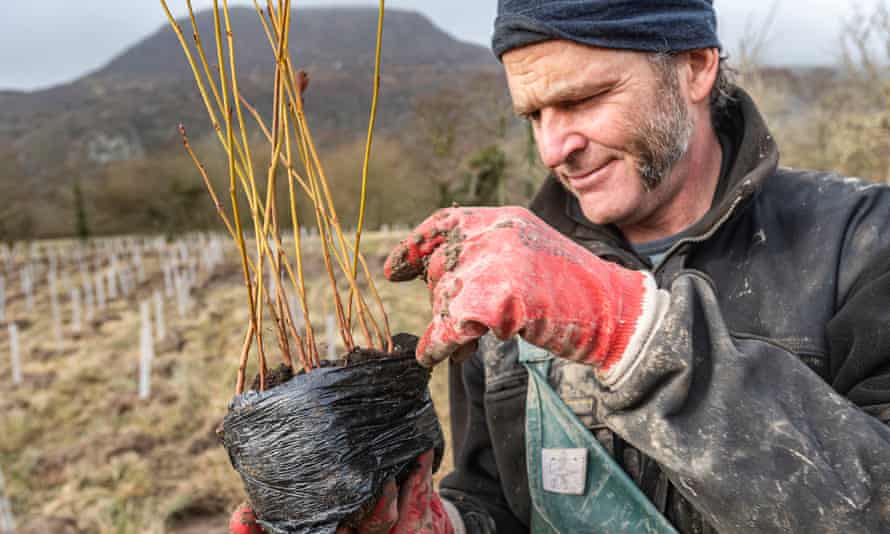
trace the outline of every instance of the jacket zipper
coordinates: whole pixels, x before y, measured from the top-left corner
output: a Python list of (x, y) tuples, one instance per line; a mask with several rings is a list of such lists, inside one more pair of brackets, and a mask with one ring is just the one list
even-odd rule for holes
[(722, 226), (734, 213), (739, 204), (752, 193), (746, 188), (736, 197), (729, 208), (712, 226), (709, 230), (700, 236), (684, 238), (673, 245), (667, 252), (657, 267), (653, 270), (653, 275), (657, 275), (675, 252), (681, 247), (688, 244), (704, 242), (715, 234)]

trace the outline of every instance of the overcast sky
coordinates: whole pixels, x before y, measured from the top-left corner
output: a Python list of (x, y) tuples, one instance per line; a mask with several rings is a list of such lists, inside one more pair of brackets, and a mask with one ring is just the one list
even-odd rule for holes
[[(0, 20), (0, 89), (30, 89), (46, 87), (73, 79), (101, 66), (124, 49), (164, 24), (164, 15), (157, 0), (2, 0), (3, 4)], [(837, 59), (836, 45), (838, 32), (843, 20), (851, 14), (853, 5), (887, 0), (779, 0), (778, 14), (771, 33), (773, 37), (765, 59), (772, 64), (831, 64)], [(461, 39), (487, 45), (496, 8), (496, 0), (389, 0), (387, 6), (419, 10), (448, 32)], [(749, 26), (760, 27), (774, 0), (716, 0), (721, 22), (721, 37), (730, 52)], [(292, 5), (377, 5), (371, 0), (294, 0)], [(167, 0), (178, 16), (184, 14), (185, 0)], [(196, 9), (212, 5), (212, 0), (193, 0)], [(230, 0), (230, 4), (249, 4), (249, 0)]]

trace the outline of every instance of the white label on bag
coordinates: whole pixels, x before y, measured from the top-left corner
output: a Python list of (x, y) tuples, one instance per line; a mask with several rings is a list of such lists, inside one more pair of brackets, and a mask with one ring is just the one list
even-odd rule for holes
[(542, 459), (543, 489), (548, 492), (560, 494), (575, 495), (583, 495), (585, 490), (587, 470), (587, 456), (588, 450), (584, 448), (574, 449), (542, 449)]

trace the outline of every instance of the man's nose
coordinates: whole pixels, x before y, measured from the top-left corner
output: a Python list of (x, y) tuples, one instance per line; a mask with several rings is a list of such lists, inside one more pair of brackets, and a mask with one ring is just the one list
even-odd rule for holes
[(559, 110), (548, 108), (542, 110), (538, 123), (534, 129), (540, 156), (544, 164), (550, 168), (555, 168), (564, 163), (575, 153), (585, 148), (587, 140), (574, 126), (574, 122), (568, 114)]

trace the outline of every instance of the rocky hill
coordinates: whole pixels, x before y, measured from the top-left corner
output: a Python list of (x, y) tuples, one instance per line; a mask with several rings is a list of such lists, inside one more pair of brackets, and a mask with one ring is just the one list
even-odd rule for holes
[[(46, 192), (59, 185), (58, 180), (80, 175), (85, 179), (110, 162), (143, 158), (172, 148), (178, 143), (176, 124), (184, 122), (195, 139), (208, 131), (209, 124), (183, 54), (171, 29), (165, 26), (118, 55), (104, 67), (72, 83), (37, 92), (0, 92), (0, 162), (13, 158), (21, 181), (27, 182), (35, 193)], [(320, 138), (335, 142), (361, 132), (368, 112), (377, 10), (362, 8), (298, 8), (293, 13), (292, 45), (296, 62), (309, 72), (312, 82), (306, 101), (312, 126)], [(394, 133), (405, 124), (416, 96), (447, 85), (453, 87), (482, 71), (493, 72), (497, 62), (486, 48), (458, 41), (415, 12), (388, 10), (385, 20), (384, 60), (379, 128)], [(239, 7), (231, 12), (242, 91), (249, 100), (259, 103), (269, 102), (274, 59), (255, 10)], [(210, 55), (213, 48), (212, 12), (204, 11), (196, 17)], [(192, 32), (188, 20), (180, 20), (187, 36)]]

